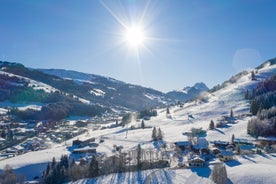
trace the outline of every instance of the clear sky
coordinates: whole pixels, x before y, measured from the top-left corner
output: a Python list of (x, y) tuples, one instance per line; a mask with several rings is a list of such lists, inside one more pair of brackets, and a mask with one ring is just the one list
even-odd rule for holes
[[(222, 82), (238, 72), (242, 70), (255, 67), (268, 59), (276, 57), (276, 0), (154, 0), (150, 1), (134, 0), (44, 0), (0, 0), (0, 60), (22, 63), (26, 66), (34, 68), (58, 68), (69, 69), (111, 77), (127, 82), (153, 88), (165, 92), (203, 81), (210, 87)], [(138, 24), (142, 25), (145, 38), (142, 46), (134, 48), (124, 42), (126, 27)]]

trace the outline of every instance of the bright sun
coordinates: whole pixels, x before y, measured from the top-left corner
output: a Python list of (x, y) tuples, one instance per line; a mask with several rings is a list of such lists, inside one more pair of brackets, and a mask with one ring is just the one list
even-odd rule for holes
[(133, 27), (129, 27), (126, 29), (125, 36), (125, 40), (130, 47), (134, 47), (136, 48), (142, 46), (145, 40), (145, 37), (144, 32), (142, 28), (143, 27), (137, 26), (131, 26)]

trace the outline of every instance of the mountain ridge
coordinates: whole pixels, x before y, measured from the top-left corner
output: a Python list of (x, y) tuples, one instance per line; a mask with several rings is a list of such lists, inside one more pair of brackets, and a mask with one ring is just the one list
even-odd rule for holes
[(202, 82), (197, 82), (199, 83), (196, 83), (192, 86), (187, 86), (179, 90), (174, 90), (167, 93), (168, 96), (174, 99), (177, 99), (183, 102), (185, 102), (189, 100), (191, 100), (195, 98), (199, 95), (204, 92), (206, 92), (210, 89)]

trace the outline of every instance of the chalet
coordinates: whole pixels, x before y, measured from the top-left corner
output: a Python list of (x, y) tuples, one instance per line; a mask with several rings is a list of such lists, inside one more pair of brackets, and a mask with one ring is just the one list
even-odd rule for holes
[(83, 154), (90, 153), (95, 154), (96, 152), (96, 148), (95, 147), (91, 147), (87, 146), (87, 147), (75, 149), (71, 152), (74, 154)]
[[(80, 147), (84, 147), (89, 145), (95, 142), (95, 138), (92, 138), (82, 141), (78, 139), (77, 140), (73, 140), (72, 146)], [(97, 145), (92, 145), (95, 146)]]
[(230, 146), (230, 143), (226, 141), (222, 141), (218, 140), (220, 141), (213, 141), (210, 143), (214, 144), (215, 147), (222, 149), (226, 149), (229, 144)]
[(212, 166), (217, 165), (223, 165), (223, 162), (219, 161), (221, 160), (216, 159), (214, 160), (209, 162), (209, 165), (214, 165)]
[(174, 143), (179, 149), (183, 151), (189, 149), (190, 149), (191, 143), (188, 141), (179, 141), (181, 142), (176, 142)]
[(201, 137), (197, 137), (193, 142), (192, 149), (195, 152), (199, 153), (199, 152), (203, 153), (207, 153), (209, 152), (208, 145), (209, 147), (209, 143), (205, 138)]
[(205, 165), (205, 160), (197, 156), (193, 158), (190, 158), (188, 161), (189, 167), (204, 167)]
[(248, 145), (250, 144), (246, 145), (240, 145), (238, 149), (239, 149), (239, 153), (242, 155), (245, 155), (254, 153), (253, 149), (255, 148), (253, 144)]
[(212, 153), (216, 155), (220, 153), (221, 152), (220, 149), (216, 148), (218, 147), (213, 147), (210, 149), (211, 153)]
[(235, 138), (233, 141), (234, 144), (245, 145), (251, 145), (252, 143), (253, 142), (247, 139), (239, 138)]
[(234, 160), (234, 152), (232, 151), (228, 151), (222, 150), (219, 155), (219, 158), (220, 160), (225, 162), (226, 161)]
[(276, 145), (276, 137), (258, 137), (257, 143), (261, 146), (264, 147), (271, 147), (272, 145)]

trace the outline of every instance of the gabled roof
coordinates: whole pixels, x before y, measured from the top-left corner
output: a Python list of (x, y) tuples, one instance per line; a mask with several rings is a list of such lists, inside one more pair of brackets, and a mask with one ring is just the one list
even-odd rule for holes
[(192, 158), (191, 157), (190, 162), (205, 162), (205, 160), (197, 156)]

